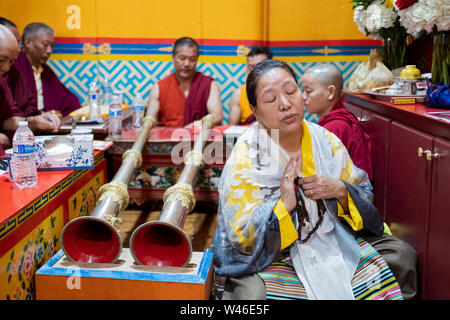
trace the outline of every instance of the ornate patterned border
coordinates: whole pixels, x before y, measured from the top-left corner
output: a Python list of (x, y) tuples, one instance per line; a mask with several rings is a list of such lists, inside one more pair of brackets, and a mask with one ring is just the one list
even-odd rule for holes
[[(173, 71), (173, 63), (169, 61), (123, 60), (50, 60), (49, 63), (63, 83), (78, 96), (82, 104), (87, 104), (88, 85), (99, 75), (107, 76), (111, 82), (114, 89), (123, 91), (126, 103), (131, 104), (133, 97), (137, 92), (141, 93), (144, 99), (148, 98), (153, 84), (165, 77)], [(224, 119), (224, 124), (228, 124), (229, 101), (234, 90), (244, 84), (245, 78), (245, 63), (215, 63), (199, 62), (197, 70), (213, 77), (220, 85)], [(331, 61), (330, 63), (336, 65), (343, 74), (346, 86), (351, 75), (361, 61)], [(319, 62), (290, 62), (299, 80), (306, 70)], [(317, 122), (317, 115), (305, 113), (305, 118), (312, 122)]]
[[(47, 192), (43, 194), (36, 200), (32, 203), (25, 207), (20, 211), (12, 217), (7, 220), (0, 225), (0, 241), (10, 234), (15, 230), (22, 224), (60, 194), (85, 174), (90, 170), (85, 169), (83, 170), (76, 170), (69, 176), (63, 180)], [(100, 161), (104, 159), (104, 153), (102, 152), (95, 157), (95, 165), (97, 165)]]

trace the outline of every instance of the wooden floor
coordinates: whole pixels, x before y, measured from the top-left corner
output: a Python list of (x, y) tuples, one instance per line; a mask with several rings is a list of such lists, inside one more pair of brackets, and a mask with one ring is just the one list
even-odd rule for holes
[[(191, 243), (194, 251), (202, 252), (210, 246), (213, 235), (217, 225), (217, 206), (213, 203), (208, 205), (200, 204), (187, 216), (183, 229), (191, 239)], [(134, 230), (142, 224), (148, 221), (157, 220), (161, 212), (161, 204), (153, 203), (146, 203), (141, 206), (134, 205), (119, 214), (118, 217), (122, 219), (122, 221), (120, 233), (124, 248), (129, 248), (129, 244), (130, 238)]]

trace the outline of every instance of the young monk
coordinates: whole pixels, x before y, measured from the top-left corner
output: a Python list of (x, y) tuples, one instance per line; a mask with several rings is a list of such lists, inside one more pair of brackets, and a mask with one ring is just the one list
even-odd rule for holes
[(368, 135), (355, 116), (343, 107), (344, 95), (342, 95), (343, 83), (343, 78), (339, 70), (334, 66), (330, 64), (319, 64), (307, 70), (303, 76), (302, 80), (304, 104), (306, 110), (310, 113), (319, 115), (319, 124), (335, 134), (340, 139), (347, 149), (354, 164), (365, 171), (372, 182), (373, 172), (371, 154), (371, 143)]

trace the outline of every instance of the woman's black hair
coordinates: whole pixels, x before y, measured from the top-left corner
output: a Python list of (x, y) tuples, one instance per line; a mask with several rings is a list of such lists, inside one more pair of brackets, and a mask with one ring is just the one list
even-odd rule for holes
[(269, 71), (275, 68), (280, 68), (286, 70), (290, 74), (291, 74), (296, 82), (297, 84), (297, 79), (295, 73), (291, 67), (286, 63), (282, 61), (274, 59), (275, 60), (266, 60), (259, 62), (248, 76), (246, 82), (246, 90), (249, 103), (254, 107), (258, 106), (257, 105), (256, 88), (259, 81), (261, 77)]

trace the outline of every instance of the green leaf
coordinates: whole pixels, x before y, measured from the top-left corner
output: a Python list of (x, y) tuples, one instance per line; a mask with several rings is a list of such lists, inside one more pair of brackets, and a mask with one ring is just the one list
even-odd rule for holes
[(14, 250), (12, 250), (10, 258), (12, 260), (14, 257)]
[(12, 275), (11, 273), (8, 277), (8, 283), (10, 283), (12, 276)]
[(11, 263), (8, 263), (6, 268), (6, 272), (9, 272), (11, 265)]
[(23, 251), (26, 252), (28, 248), (28, 244), (27, 243), (24, 247)]

